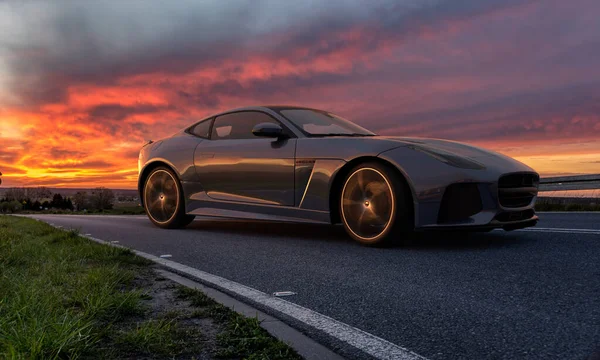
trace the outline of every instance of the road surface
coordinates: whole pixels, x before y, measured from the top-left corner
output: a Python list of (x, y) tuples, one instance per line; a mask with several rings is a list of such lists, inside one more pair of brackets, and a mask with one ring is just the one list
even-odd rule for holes
[[(600, 213), (543, 213), (537, 227), (532, 230), (465, 235), (449, 233), (423, 234), (411, 246), (383, 249), (363, 247), (348, 238), (341, 227), (317, 225), (199, 219), (183, 230), (164, 230), (156, 228), (144, 216), (114, 216), (36, 215), (32, 217), (68, 228), (78, 228), (82, 233), (156, 255), (173, 255), (169, 259), (234, 281), (267, 293), (289, 290), (298, 293), (286, 299), (382, 338), (430, 359), (507, 359), (520, 358), (583, 359), (600, 350)], [(360, 353), (326, 336), (295, 324), (311, 336), (351, 357), (362, 357)]]

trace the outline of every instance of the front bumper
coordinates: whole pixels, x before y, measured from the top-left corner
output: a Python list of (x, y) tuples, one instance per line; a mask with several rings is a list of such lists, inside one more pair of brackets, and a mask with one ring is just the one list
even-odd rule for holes
[(435, 225), (425, 226), (415, 229), (417, 231), (445, 231), (478, 232), (484, 232), (496, 229), (502, 229), (509, 231), (535, 226), (539, 220), (538, 215), (533, 215), (531, 218), (523, 220), (503, 222), (496, 220), (492, 220), (490, 223), (482, 225), (463, 224), (455, 225), (457, 224), (449, 225)]
[[(419, 204), (419, 216), (416, 228), (418, 230), (440, 229), (485, 230), (500, 228), (511, 230), (535, 225), (538, 220), (534, 208), (537, 197), (538, 178), (537, 174), (529, 172), (508, 173), (500, 176), (500, 181), (488, 182), (467, 181), (454, 183), (447, 186), (438, 199), (423, 202)], [(527, 183), (523, 184), (514, 182), (506, 183), (501, 180), (505, 178), (512, 179), (525, 179)]]

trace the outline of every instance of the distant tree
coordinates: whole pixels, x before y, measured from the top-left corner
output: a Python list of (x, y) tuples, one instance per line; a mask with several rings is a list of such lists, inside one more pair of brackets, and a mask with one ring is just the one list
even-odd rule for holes
[(12, 213), (19, 212), (22, 208), (22, 203), (16, 200), (13, 200), (9, 201), (5, 201), (0, 203), (0, 211), (4, 213)]
[(22, 206), (23, 206), (21, 202), (16, 200), (14, 200), (10, 203), (11, 205), (11, 212), (17, 212), (22, 210)]
[(31, 199), (35, 201), (36, 200), (40, 201), (51, 198), (52, 197), (52, 193), (48, 188), (44, 187), (37, 187), (35, 188), (29, 188), (28, 191), (28, 195)]
[(73, 200), (74, 204), (77, 211), (81, 211), (89, 206), (88, 203), (88, 197), (87, 192), (83, 191), (79, 191), (74, 195)]
[(25, 210), (32, 210), (32, 203), (31, 199), (28, 198), (22, 202), (22, 209)]
[(5, 197), (10, 201), (16, 200), (16, 201), (20, 202), (25, 201), (27, 197), (25, 188), (9, 188), (5, 193)]
[(90, 204), (92, 208), (99, 210), (105, 210), (113, 208), (114, 202), (115, 197), (113, 191), (107, 188), (100, 187), (92, 190), (90, 198)]
[(41, 210), (42, 205), (37, 199), (34, 203), (33, 201), (32, 208), (32, 210), (38, 211)]
[(65, 198), (64, 202), (63, 203), (64, 207), (62, 207), (66, 210), (74, 210), (74, 207), (71, 198)]
[(41, 204), (41, 207), (44, 209), (48, 209), (50, 208), (50, 204), (47, 200), (45, 201)]
[(62, 209), (64, 205), (64, 203), (63, 205), (64, 200), (61, 194), (57, 193), (55, 193), (52, 198), (50, 205), (51, 208)]

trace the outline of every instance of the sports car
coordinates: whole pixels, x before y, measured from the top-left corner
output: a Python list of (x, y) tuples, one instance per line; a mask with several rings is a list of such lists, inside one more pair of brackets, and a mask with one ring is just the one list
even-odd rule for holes
[(378, 245), (394, 241), (401, 241), (415, 231), (438, 230), (488, 231), (497, 228), (511, 230), (533, 226), (538, 222), (534, 207), (538, 192), (539, 176), (533, 169), (507, 156), (477, 147), (447, 140), (390, 136), (381, 136), (327, 111), (295, 106), (257, 106), (234, 109), (205, 118), (165, 139), (145, 144), (139, 154), (139, 190), (141, 202), (151, 222), (162, 228), (177, 228), (187, 226), (196, 215), (274, 221), (313, 222), (343, 225), (349, 236), (363, 244)]

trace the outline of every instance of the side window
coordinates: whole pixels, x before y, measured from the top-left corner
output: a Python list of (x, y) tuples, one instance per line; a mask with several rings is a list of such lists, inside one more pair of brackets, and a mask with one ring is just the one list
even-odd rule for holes
[(275, 119), (265, 113), (253, 111), (246, 111), (222, 115), (216, 118), (212, 129), (211, 140), (228, 139), (259, 139), (254, 135), (252, 133), (252, 129), (258, 124), (266, 122), (280, 124)]
[(201, 122), (197, 124), (189, 130), (189, 132), (197, 136), (204, 138), (209, 138), (211, 124), (213, 119), (209, 119)]

